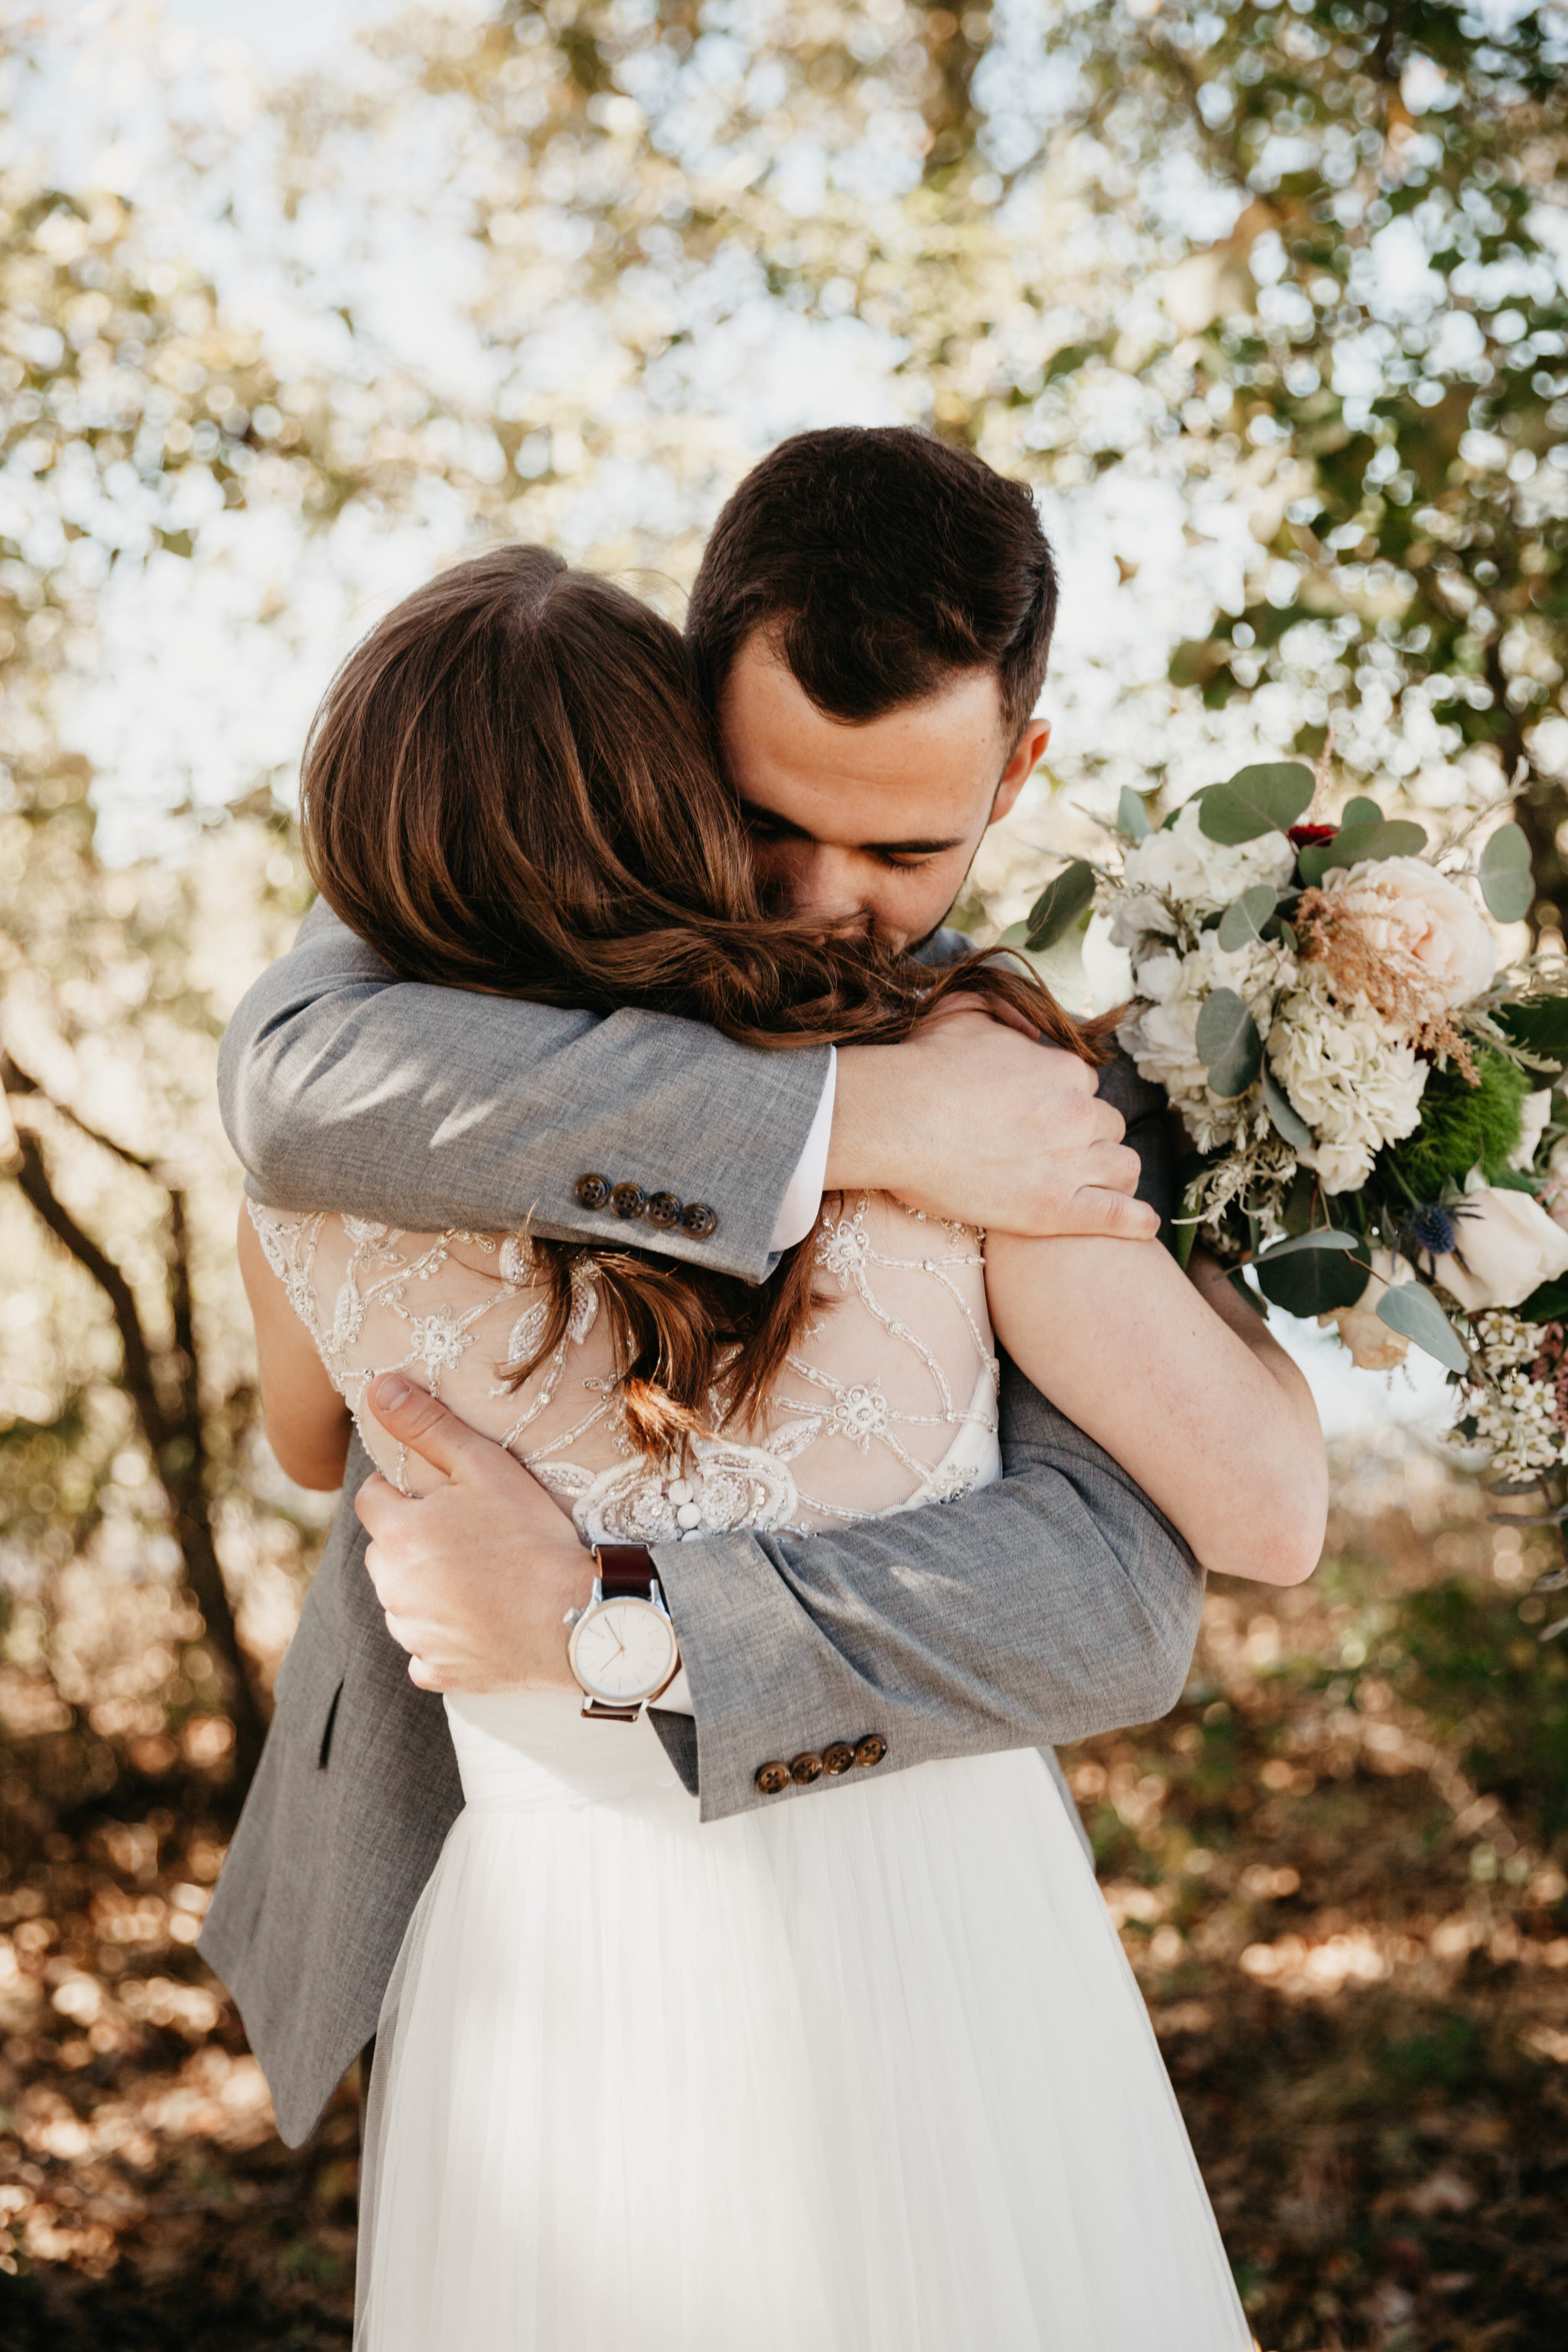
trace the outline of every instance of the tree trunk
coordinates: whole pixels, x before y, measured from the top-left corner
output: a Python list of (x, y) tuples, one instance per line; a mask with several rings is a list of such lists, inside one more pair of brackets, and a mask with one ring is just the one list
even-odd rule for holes
[[(173, 1346), (155, 1355), (131, 1286), (119, 1267), (79, 1225), (55, 1192), (40, 1146), (29, 1130), (18, 1129), (16, 1181), (39, 1219), (108, 1297), (122, 1346), (122, 1381), (163, 1490), (186, 1585), (196, 1601), (221, 1668), (236, 1742), (236, 1787), (242, 1795), (259, 1759), (267, 1724), (252, 1673), (240, 1643), (214, 1538), (209, 1486), (210, 1458), (205, 1440), (192, 1309), (185, 1207), (184, 1193), (157, 1176), (151, 1164), (88, 1128), (59, 1105), (50, 1106), (92, 1140), (160, 1183), (167, 1197), (170, 1245), (168, 1279)], [(0, 1080), (10, 1092), (49, 1099), (6, 1058), (0, 1062)]]

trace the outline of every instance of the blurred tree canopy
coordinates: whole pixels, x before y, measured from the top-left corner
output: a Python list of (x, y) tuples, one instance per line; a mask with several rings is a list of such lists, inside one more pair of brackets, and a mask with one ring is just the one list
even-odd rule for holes
[[(907, 0), (512, 0), (414, 14), (365, 37), (355, 63), (215, 109), (166, 97), (158, 198), (53, 184), (17, 146), (0, 186), (0, 674), (8, 778), (0, 809), (0, 935), (12, 1115), (0, 1246), (47, 1267), (48, 1312), (6, 1326), (0, 1465), (13, 1589), (36, 1594), (116, 1510), (174, 1549), (219, 1656), (184, 1703), (236, 1708), (244, 1761), (260, 1719), (243, 1694), (239, 1535), (257, 1486), (244, 1331), (227, 1258), (233, 1182), (210, 1108), (213, 1052), (229, 1005), (302, 903), (285, 769), (261, 761), (221, 810), (171, 783), (159, 856), (108, 865), (100, 850), (108, 763), (77, 740), (108, 598), (129, 580), (214, 579), (254, 530), (295, 551), (234, 632), (235, 681), (265, 637), (300, 626), (300, 660), (329, 660), (291, 608), (317, 549), (359, 547), (359, 590), (435, 512), (437, 552), (498, 534), (551, 539), (576, 558), (689, 578), (705, 525), (776, 407), (780, 379), (825, 365), (1033, 482), (1132, 614), (1115, 649), (1062, 671), (1068, 702), (1099, 660), (1099, 716), (1071, 751), (1075, 783), (1180, 797), (1236, 741), (1317, 752), (1332, 720), (1335, 766), (1439, 807), (1520, 782), (1548, 934), (1562, 931), (1568, 437), (1568, 9), (1518, 0), (1016, 0), (959, 11)], [(462, 331), (445, 352), (391, 329), (424, 271)], [(221, 254), (265, 249), (279, 295), (254, 302)], [(131, 1440), (145, 1447), (146, 1486), (125, 1472)], [(345, 591), (333, 653), (356, 625)]]

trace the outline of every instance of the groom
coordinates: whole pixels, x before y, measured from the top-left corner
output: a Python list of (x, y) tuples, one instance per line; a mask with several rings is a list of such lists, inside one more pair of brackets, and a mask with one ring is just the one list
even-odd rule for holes
[[(607, 1018), (402, 982), (321, 908), (292, 950), (248, 992), (226, 1037), (221, 1077), (226, 1126), (258, 1196), (279, 1207), (331, 1206), (414, 1229), (518, 1229), (602, 1244), (632, 1242), (756, 1279), (812, 1226), (824, 1190), (887, 1188), (931, 1214), (1018, 1232), (1151, 1237), (1173, 1202), (1160, 1098), (1119, 1061), (1101, 1076), (998, 1024), (939, 1024), (900, 1045), (761, 1053), (674, 1018), (630, 1010)], [(858, 918), (939, 963), (966, 944), (939, 930), (986, 826), (1011, 808), (1047, 739), (1035, 717), (1057, 602), (1053, 565), (1028, 493), (969, 457), (911, 431), (833, 429), (785, 442), (744, 481), (721, 515), (692, 593), (688, 631), (763, 871), (796, 909)], [(679, 1640), (692, 1713), (656, 1712), (658, 1731), (707, 1821), (762, 1804), (832, 1801), (840, 1756), (884, 1774), (929, 1759), (1067, 1740), (1163, 1713), (1181, 1691), (1196, 1628), (1202, 1579), (1182, 1540), (1119, 1467), (1005, 1364), (1002, 1482), (952, 1503), (807, 1538), (743, 1532), (651, 1547)], [(235, 1993), (289, 2142), (301, 2140), (368, 2037), (409, 1915), (462, 1801), (439, 1691), (571, 1683), (561, 1615), (585, 1596), (584, 1556), (568, 1522), (518, 1463), (397, 1381), (372, 1396), (379, 1418), (452, 1476), (422, 1502), (396, 1496), (352, 1447), (342, 1504), (277, 1685), (276, 1717), (200, 1946)]]

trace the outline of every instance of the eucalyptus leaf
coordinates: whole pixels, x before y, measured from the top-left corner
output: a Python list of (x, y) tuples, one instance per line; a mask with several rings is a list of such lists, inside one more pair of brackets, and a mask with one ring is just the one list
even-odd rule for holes
[(1036, 902), (1027, 918), (1024, 944), (1030, 952), (1040, 952), (1051, 947), (1071, 929), (1092, 900), (1095, 887), (1094, 870), (1083, 860), (1075, 860), (1049, 883)]
[(1216, 1095), (1228, 1098), (1243, 1093), (1257, 1075), (1262, 1060), (1262, 1043), (1257, 1024), (1240, 997), (1233, 990), (1216, 989), (1206, 998), (1199, 1013), (1195, 1032), (1196, 1051), (1207, 1068), (1210, 1084)]
[(1321, 1227), (1270, 1244), (1253, 1262), (1258, 1265), (1308, 1250), (1353, 1251), (1361, 1245), (1357, 1235), (1339, 1228)]
[(1298, 762), (1253, 765), (1244, 769), (1225, 782), (1208, 788), (1202, 797), (1199, 829), (1211, 840), (1232, 846), (1256, 838), (1272, 830), (1285, 831), (1298, 820), (1310, 803), (1316, 784), (1311, 771)]
[(1123, 786), (1119, 794), (1117, 824), (1119, 831), (1135, 842), (1147, 838), (1151, 831), (1148, 815), (1142, 797), (1131, 787)]
[(1310, 1149), (1315, 1139), (1311, 1129), (1296, 1110), (1265, 1061), (1261, 1068), (1263, 1097), (1275, 1129), (1292, 1149), (1299, 1152)]
[(1321, 1229), (1274, 1244), (1253, 1262), (1259, 1287), (1268, 1298), (1293, 1315), (1306, 1318), (1354, 1305), (1363, 1293), (1368, 1280), (1367, 1268), (1353, 1256), (1359, 1245), (1355, 1236), (1331, 1229)]
[(1328, 871), (1350, 866), (1367, 860), (1419, 856), (1426, 845), (1427, 835), (1422, 826), (1407, 821), (1379, 821), (1346, 825), (1327, 844), (1309, 844), (1300, 850), (1299, 862), (1303, 882), (1310, 886), (1320, 883)]
[(1226, 951), (1237, 951), (1260, 938), (1263, 925), (1274, 913), (1278, 897), (1273, 887), (1265, 882), (1251, 887), (1237, 900), (1225, 909), (1217, 928), (1218, 945)]
[(1487, 908), (1498, 921), (1513, 922), (1528, 915), (1534, 895), (1528, 839), (1521, 826), (1511, 824), (1498, 828), (1487, 840), (1479, 862), (1479, 883)]
[(1384, 820), (1384, 811), (1376, 801), (1367, 796), (1356, 796), (1347, 803), (1342, 814), (1340, 821), (1342, 826), (1364, 824), (1381, 824)]
[(1467, 1352), (1450, 1320), (1438, 1305), (1432, 1292), (1421, 1283), (1412, 1281), (1386, 1289), (1375, 1310), (1380, 1320), (1453, 1371), (1464, 1372), (1469, 1364)]

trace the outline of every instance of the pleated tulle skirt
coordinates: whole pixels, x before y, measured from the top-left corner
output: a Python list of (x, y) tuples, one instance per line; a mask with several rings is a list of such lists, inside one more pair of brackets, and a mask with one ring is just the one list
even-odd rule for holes
[(367, 2135), (356, 2345), (362, 2352), (1244, 2352), (1251, 2338), (1141, 1998), (1053, 1780), (1033, 1751), (918, 1767), (704, 1828), (647, 1727), (584, 1726), (571, 1699), (540, 1695), (448, 1703), (468, 1799), (412, 1921), (380, 2022)]

